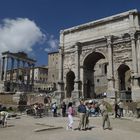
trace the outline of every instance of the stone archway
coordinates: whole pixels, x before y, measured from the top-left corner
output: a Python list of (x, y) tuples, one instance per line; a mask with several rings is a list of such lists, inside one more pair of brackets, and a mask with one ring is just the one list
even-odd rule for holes
[(121, 64), (118, 69), (118, 73), (119, 83), (119, 88), (120, 92), (122, 90), (127, 90), (131, 88), (131, 83), (130, 85), (131, 81), (131, 76), (130, 69), (127, 65), (123, 64)]
[[(83, 73), (84, 81), (83, 89), (84, 93), (84, 97), (87, 98), (97, 98), (95, 97), (103, 91), (101, 91), (97, 90), (100, 88), (101, 90), (101, 87), (99, 87), (99, 83), (101, 79), (100, 74), (101, 76), (104, 72), (104, 75), (106, 75), (106, 71), (103, 70), (106, 69), (105, 58), (105, 57), (102, 53), (98, 52), (93, 52), (89, 54), (85, 59), (83, 63), (84, 69)], [(105, 66), (105, 68), (102, 67)], [(97, 76), (94, 75), (99, 75)]]
[(131, 100), (131, 74), (130, 69), (127, 65), (123, 64), (121, 64), (118, 69), (118, 75), (119, 83), (118, 83), (120, 94), (120, 100)]
[[(60, 35), (60, 56), (59, 79), (59, 86), (62, 94), (65, 92), (64, 87), (67, 83), (64, 83), (67, 81), (64, 73), (69, 69), (73, 69), (75, 76), (75, 81), (74, 90), (72, 93), (73, 99), (77, 99), (81, 96), (87, 98), (93, 98), (96, 94), (104, 91), (99, 89), (104, 89), (107, 94), (108, 98), (116, 99), (117, 92), (119, 88), (118, 87), (118, 73), (119, 71), (119, 76), (126, 71), (128, 67), (123, 65), (118, 69), (117, 65), (123, 64), (127, 64), (131, 70), (132, 92), (132, 97), (133, 101), (140, 100), (140, 68), (140, 32), (138, 31), (139, 25), (138, 21), (139, 15), (137, 10), (130, 11), (109, 17), (95, 21), (70, 28), (62, 31)], [(95, 66), (100, 66), (100, 62), (103, 60), (106, 61), (104, 65), (104, 74), (103, 78), (98, 78), (98, 72)], [(121, 89), (126, 89), (128, 86), (122, 86)], [(102, 69), (103, 65), (97, 69), (100, 71)], [(97, 91), (97, 85), (102, 85), (99, 87)], [(131, 26), (135, 27), (132, 30)], [(65, 91), (67, 92), (72, 90), (73, 89)], [(102, 83), (105, 81), (107, 83)], [(124, 79), (120, 80), (123, 81)], [(82, 84), (82, 86), (79, 85)]]
[(69, 71), (66, 76), (66, 97), (69, 98), (71, 97), (71, 94), (74, 89), (74, 83), (75, 75), (73, 71)]

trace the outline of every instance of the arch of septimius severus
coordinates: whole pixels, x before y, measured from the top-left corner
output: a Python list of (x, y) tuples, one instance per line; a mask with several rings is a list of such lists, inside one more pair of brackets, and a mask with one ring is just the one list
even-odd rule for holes
[(131, 93), (133, 100), (140, 100), (140, 15), (136, 9), (105, 18), (84, 24), (67, 29), (61, 31), (60, 36), (60, 57), (58, 91), (62, 93), (62, 98), (77, 98), (81, 97), (88, 98), (93, 98), (99, 96), (97, 95), (106, 92), (108, 97), (114, 98), (116, 94), (127, 93)]

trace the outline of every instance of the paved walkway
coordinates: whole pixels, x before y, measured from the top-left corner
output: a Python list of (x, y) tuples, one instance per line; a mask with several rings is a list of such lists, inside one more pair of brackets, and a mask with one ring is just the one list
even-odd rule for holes
[[(111, 124), (113, 128), (113, 130), (112, 131), (108, 130), (103, 130), (101, 126), (102, 122), (102, 118), (100, 117), (91, 117), (90, 120), (90, 126), (93, 127), (92, 130), (84, 131), (80, 131), (76, 130), (74, 131), (66, 130), (67, 120), (67, 118), (57, 117), (56, 118), (50, 117), (46, 117), (39, 119), (34, 119), (33, 117), (27, 116), (22, 116), (21, 119), (12, 119), (8, 121), (8, 124), (12, 126), (10, 127), (4, 128), (0, 128), (0, 140), (58, 140), (108, 140), (139, 140), (140, 138), (140, 121), (135, 121), (129, 120), (126, 118), (119, 119), (115, 119), (111, 117)], [(50, 126), (51, 128), (51, 126), (60, 127), (60, 129), (48, 130), (40, 132), (35, 132), (36, 129), (44, 129)], [(78, 118), (74, 118), (74, 128), (78, 127), (79, 120)]]

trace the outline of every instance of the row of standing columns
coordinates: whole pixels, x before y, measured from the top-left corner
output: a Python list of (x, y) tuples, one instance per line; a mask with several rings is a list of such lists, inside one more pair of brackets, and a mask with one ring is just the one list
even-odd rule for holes
[[(8, 80), (12, 81), (13, 81), (13, 73), (14, 71), (12, 70), (16, 70), (16, 82), (18, 82), (19, 78), (19, 69), (21, 68), (26, 71), (28, 70), (27, 75), (28, 79), (27, 77), (27, 83), (32, 83), (33, 85), (34, 79), (34, 68), (35, 64), (33, 63), (26, 62), (26, 60), (22, 60), (7, 56), (3, 56), (2, 58), (1, 71), (1, 80), (3, 81), (7, 81), (8, 79), (7, 78), (8, 70), (10, 73), (10, 79)], [(32, 70), (32, 78), (30, 82), (30, 79), (30, 70)], [(11, 60), (11, 66), (9, 66), (10, 58)], [(22, 61), (22, 67), (20, 64)], [(24, 73), (21, 74), (23, 74), (22, 76), (24, 77)], [(16, 62), (16, 67), (15, 64), (15, 60)], [(27, 63), (27, 68), (26, 66)]]

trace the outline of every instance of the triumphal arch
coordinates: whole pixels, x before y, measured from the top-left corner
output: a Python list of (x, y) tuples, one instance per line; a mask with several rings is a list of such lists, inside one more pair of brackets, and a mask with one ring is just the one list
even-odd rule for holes
[[(81, 97), (88, 98), (94, 98), (98, 97), (101, 93), (107, 93), (107, 97), (115, 98), (116, 94), (123, 98), (123, 96), (131, 98), (131, 96), (133, 100), (140, 100), (140, 13), (135, 9), (129, 11), (112, 16), (91, 22), (70, 28), (64, 30), (60, 32), (60, 53), (59, 76), (59, 90), (62, 94), (62, 98), (77, 98)], [(130, 94), (130, 96), (126, 94)]]

